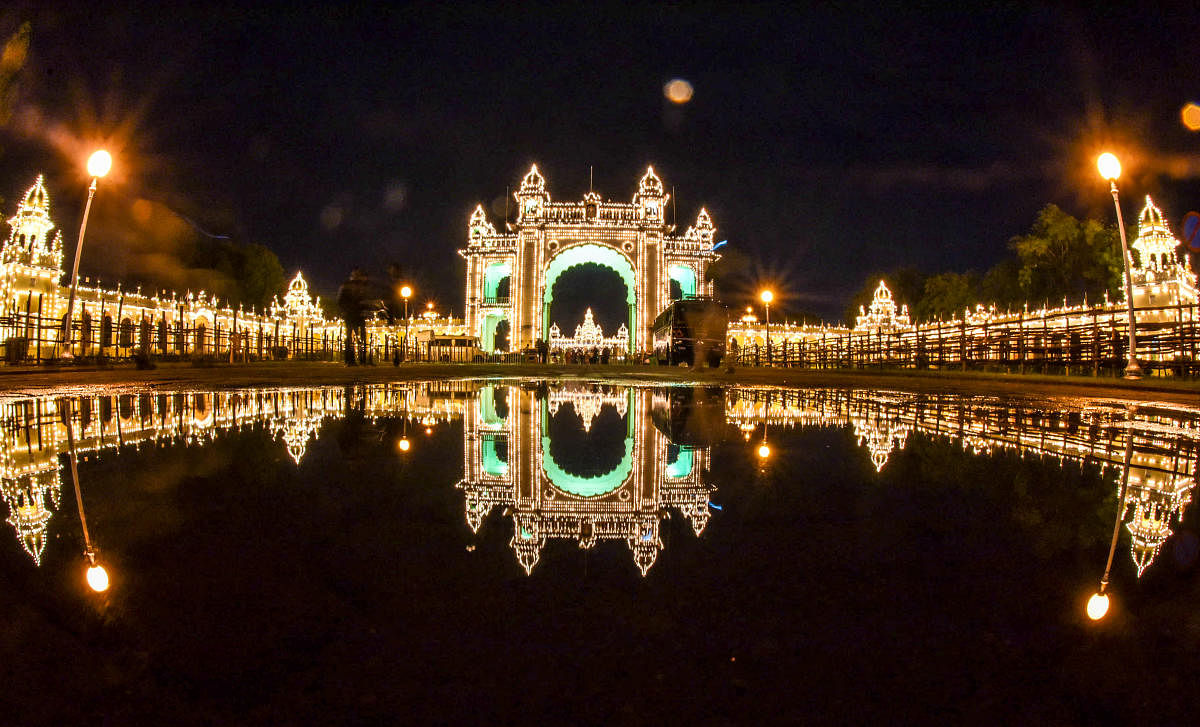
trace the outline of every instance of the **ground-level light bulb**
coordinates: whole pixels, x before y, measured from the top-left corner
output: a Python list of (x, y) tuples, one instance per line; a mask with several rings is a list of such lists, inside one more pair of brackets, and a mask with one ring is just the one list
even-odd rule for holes
[(86, 578), (89, 585), (95, 592), (105, 592), (109, 587), (109, 577), (103, 566), (97, 565), (92, 565), (87, 569)]
[(1088, 617), (1093, 620), (1100, 620), (1106, 615), (1109, 609), (1110, 602), (1107, 594), (1100, 593), (1096, 593), (1088, 600), (1086, 609)]

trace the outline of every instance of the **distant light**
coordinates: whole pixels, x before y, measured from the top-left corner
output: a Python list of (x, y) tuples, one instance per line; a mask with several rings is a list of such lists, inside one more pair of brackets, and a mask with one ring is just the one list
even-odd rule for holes
[(758, 449), (757, 452), (758, 456), (762, 459), (766, 459), (771, 455), (771, 451), (767, 444), (763, 443)]
[(761, 293), (760, 297), (763, 302), (769, 304), (773, 299), (773, 293), (769, 290), (765, 290)]
[(1181, 113), (1182, 122), (1187, 129), (1191, 131), (1200, 131), (1200, 105), (1190, 102), (1183, 106)]
[(107, 175), (111, 168), (112, 164), (112, 157), (106, 150), (98, 150), (89, 157), (87, 164), (87, 169), (91, 177), (99, 178)]
[(411, 444), (409, 440), (405, 437), (400, 439), (398, 443), (398, 449), (402, 452), (406, 452), (410, 450)]
[(86, 576), (87, 582), (94, 592), (105, 592), (109, 587), (109, 577), (105, 569), (99, 565), (93, 565), (87, 569)]
[(1114, 154), (1106, 152), (1100, 155), (1097, 161), (1098, 170), (1102, 178), (1114, 181), (1119, 178), (1121, 171), (1121, 166), (1119, 161)]
[(426, 435), (432, 435), (433, 431), (431, 427), (426, 427), (425, 432)]
[(1109, 607), (1109, 598), (1106, 594), (1096, 593), (1088, 601), (1086, 609), (1088, 617), (1094, 621), (1102, 619), (1107, 614)]
[(693, 87), (691, 83), (683, 79), (676, 78), (668, 82), (664, 87), (664, 94), (667, 99), (673, 103), (680, 105), (685, 104), (691, 100), (694, 92)]

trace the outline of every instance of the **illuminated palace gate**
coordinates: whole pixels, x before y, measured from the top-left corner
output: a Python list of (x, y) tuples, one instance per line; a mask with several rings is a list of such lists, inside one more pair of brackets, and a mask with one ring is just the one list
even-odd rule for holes
[(720, 257), (713, 252), (714, 225), (704, 208), (683, 236), (672, 236), (675, 227), (664, 220), (669, 195), (651, 167), (642, 178), (631, 203), (608, 202), (592, 191), (579, 202), (552, 202), (536, 166), (524, 178), (516, 194), (517, 220), (505, 225), (509, 231), (497, 232), (480, 204), (470, 218), (467, 248), (459, 251), (467, 262), (466, 289), (466, 324), (472, 333), (479, 336), (483, 350), (496, 350), (496, 329), (503, 320), (509, 322), (511, 347), (515, 350), (533, 347), (538, 339), (548, 340), (550, 332), (549, 312), (556, 280), (565, 272), (579, 265), (594, 264), (610, 268), (619, 275), (626, 288), (628, 342), (629, 352), (650, 350), (652, 321), (669, 301), (670, 281), (675, 280), (684, 296), (711, 295), (711, 282), (706, 281), (707, 266)]

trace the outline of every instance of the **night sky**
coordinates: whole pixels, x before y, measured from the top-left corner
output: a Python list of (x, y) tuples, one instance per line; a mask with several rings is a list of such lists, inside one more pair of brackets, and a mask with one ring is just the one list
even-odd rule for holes
[[(0, 31), (6, 39), (26, 20), (33, 26), (28, 58), (18, 74), (0, 140), (0, 189), (6, 218), (37, 172), (46, 172), (58, 223), (73, 246), (86, 189), (82, 163), (95, 144), (108, 144), (119, 165), (100, 190), (84, 256), (109, 273), (168, 266), (179, 236), (205, 234), (264, 244), (277, 253), (289, 274), (300, 267), (323, 295), (332, 295), (354, 265), (380, 278), (389, 262), (403, 263), (419, 294), (461, 313), (465, 222), (479, 201), (503, 219), (505, 194), (536, 161), (555, 199), (578, 199), (588, 188), (590, 166), (600, 194), (627, 202), (648, 163), (674, 191), (680, 231), (706, 205), (728, 247), (746, 258), (746, 272), (719, 292), (733, 306), (764, 282), (783, 293), (782, 308), (837, 317), (870, 272), (910, 264), (930, 272), (987, 268), (1005, 254), (1007, 240), (1028, 230), (1039, 208), (1052, 201), (1075, 215), (1112, 219), (1111, 199), (1093, 164), (1101, 148), (1117, 150), (1126, 166), (1121, 185), (1128, 220), (1150, 193), (1177, 229), (1186, 211), (1200, 208), (1200, 134), (1186, 131), (1179, 117), (1183, 103), (1200, 100), (1200, 15), (1139, 6), (1101, 13), (1056, 6), (1001, 5), (989, 10), (953, 11), (867, 5), (797, 11), (788, 5), (631, 7), (618, 4), (465, 6), (454, 3), (385, 8), (300, 6), (204, 9), (148, 4), (36, 2), (0, 10)], [(694, 84), (695, 96), (683, 107), (666, 102), (662, 85), (676, 76)]]

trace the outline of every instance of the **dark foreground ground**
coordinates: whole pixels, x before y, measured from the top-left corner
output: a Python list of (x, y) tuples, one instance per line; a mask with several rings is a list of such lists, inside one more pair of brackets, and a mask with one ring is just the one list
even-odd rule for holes
[(1131, 382), (1119, 378), (940, 371), (884, 370), (848, 370), (826, 371), (791, 369), (742, 368), (723, 370), (614, 365), (602, 366), (518, 364), (430, 364), (359, 366), (322, 362), (265, 362), (245, 364), (197, 366), (188, 364), (164, 364), (153, 370), (139, 371), (130, 365), (105, 368), (0, 368), (0, 396), (41, 395), (50, 391), (103, 388), (216, 389), (248, 387), (341, 385), (352, 383), (380, 383), (389, 381), (470, 378), (530, 377), (596, 379), (652, 383), (672, 382), (729, 385), (773, 385), (803, 387), (876, 388), (971, 394), (1014, 394), (1112, 398), (1193, 403), (1200, 401), (1200, 381), (1156, 377)]

